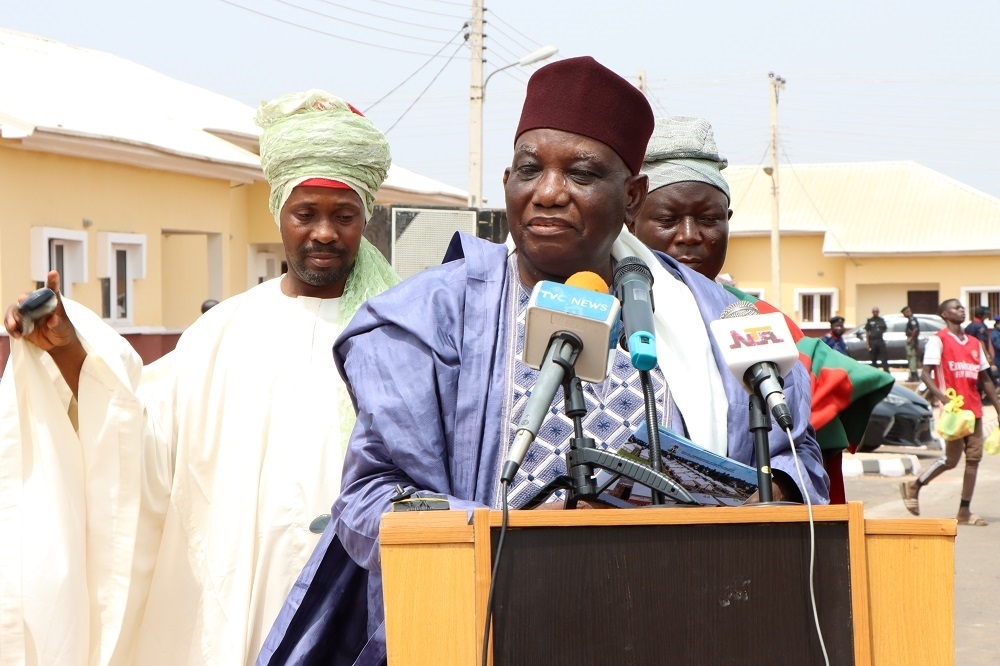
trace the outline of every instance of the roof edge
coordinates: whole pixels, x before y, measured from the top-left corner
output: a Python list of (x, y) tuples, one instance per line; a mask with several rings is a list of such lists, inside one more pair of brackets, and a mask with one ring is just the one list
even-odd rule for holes
[(231, 181), (247, 184), (264, 179), (260, 168), (174, 153), (142, 144), (65, 133), (53, 132), (39, 128), (31, 135), (23, 138), (2, 142), (10, 147), (36, 152), (41, 152), (128, 165), (142, 168)]

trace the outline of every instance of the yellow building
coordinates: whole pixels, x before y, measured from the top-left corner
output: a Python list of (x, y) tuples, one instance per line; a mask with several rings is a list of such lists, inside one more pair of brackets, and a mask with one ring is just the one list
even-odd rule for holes
[(913, 162), (875, 162), (780, 166), (779, 183), (781, 294), (777, 297), (772, 293), (770, 236), (773, 202), (771, 177), (760, 167), (731, 167), (722, 172), (731, 186), (734, 214), (730, 224), (730, 244), (724, 271), (742, 289), (759, 295), (791, 315), (808, 332), (819, 333), (828, 329), (828, 319), (836, 313), (845, 317), (849, 325), (864, 322), (875, 305), (885, 314), (897, 313), (908, 303), (915, 312), (936, 313), (937, 303), (951, 297), (960, 298), (969, 310), (975, 305), (989, 306), (994, 314), (1000, 313), (1000, 200)]
[[(64, 293), (98, 313), (128, 338), (147, 361), (172, 348), (179, 333), (199, 315), (202, 300), (225, 298), (281, 273), (284, 256), (277, 227), (267, 207), (268, 189), (259, 165), (254, 109), (235, 100), (180, 82), (118, 57), (16, 32), (0, 30), (0, 225), (0, 302), (6, 304), (42, 283), (50, 268), (60, 270)], [(466, 192), (393, 165), (376, 202), (380, 204), (466, 206)], [(0, 362), (5, 362), (8, 339), (0, 339)]]

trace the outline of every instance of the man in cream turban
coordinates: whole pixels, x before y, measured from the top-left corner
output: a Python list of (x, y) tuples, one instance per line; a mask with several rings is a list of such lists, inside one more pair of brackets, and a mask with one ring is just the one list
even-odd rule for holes
[[(705, 119), (690, 117), (662, 117), (655, 120), (653, 135), (648, 144), (642, 167), (649, 180), (649, 193), (640, 213), (629, 227), (638, 239), (712, 280), (721, 272), (727, 255), (729, 222), (733, 214), (729, 187), (721, 172), (728, 163), (719, 153), (710, 124)], [(863, 436), (873, 409), (892, 387), (892, 380), (883, 373), (835, 352), (815, 338), (805, 337), (796, 324), (786, 317), (804, 364), (810, 371), (811, 401), (810, 423), (815, 429), (830, 483), (831, 503), (844, 503), (846, 498), (842, 472), (842, 450), (848, 449), (853, 452)], [(756, 302), (758, 309), (765, 312), (775, 311), (774, 307), (726, 284), (726, 289), (743, 300)]]
[[(8, 459), (16, 438), (25, 461), (39, 461), (21, 484), (19, 534), (7, 535), (11, 520), (0, 523), (5, 577), (21, 557), (18, 587), (3, 585), (3, 632), (0, 660), (19, 653), (28, 664), (242, 665), (252, 663), (267, 631), (317, 541), (341, 482), (342, 450), (355, 417), (330, 353), (334, 340), (364, 300), (399, 281), (382, 256), (361, 236), (390, 165), (389, 147), (380, 131), (343, 100), (316, 90), (263, 103), (258, 113), (263, 170), (271, 186), (270, 208), (280, 228), (289, 268), (288, 273), (215, 305), (185, 332), (174, 351), (145, 369), (129, 344), (84, 307), (65, 299), (25, 337), (16, 307), (9, 308), (4, 323), (12, 338), (12, 367), (3, 377), (3, 453)], [(48, 284), (58, 291), (58, 274), (51, 273)]]
[(642, 210), (629, 227), (636, 237), (650, 247), (672, 256), (679, 262), (713, 280), (719, 273), (725, 260), (728, 243), (729, 220), (732, 216), (729, 187), (721, 172), (729, 164), (719, 153), (710, 124), (705, 119), (678, 116), (657, 118), (645, 155), (642, 170), (649, 180), (649, 192)]

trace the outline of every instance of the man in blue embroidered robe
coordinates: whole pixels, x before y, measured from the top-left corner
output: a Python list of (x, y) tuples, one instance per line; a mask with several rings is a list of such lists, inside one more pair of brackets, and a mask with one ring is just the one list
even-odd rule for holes
[[(609, 283), (616, 261), (631, 254), (643, 258), (653, 271), (658, 365), (652, 374), (660, 422), (704, 447), (747, 464), (754, 464), (746, 394), (727, 369), (706, 328), (736, 297), (662, 253), (653, 253), (623, 227), (642, 209), (648, 179), (639, 172), (654, 119), (647, 101), (633, 86), (589, 57), (564, 60), (539, 69), (531, 79), (515, 140), (513, 164), (503, 175), (512, 248), (457, 234), (443, 263), (366, 302), (334, 346), (334, 356), (359, 412), (331, 522), (271, 633), (258, 662), (264, 664), (353, 663), (381, 663), (385, 655), (378, 529), (396, 486), (447, 495), (452, 510), (499, 506), (500, 472), (536, 374), (520, 361), (525, 308), (532, 285), (541, 280), (563, 281), (578, 271), (593, 271)], [(828, 481), (809, 420), (809, 379), (798, 364), (786, 379), (785, 393), (796, 421), (793, 433), (803, 473), (799, 482), (787, 437), (775, 426), (770, 437), (775, 499), (828, 503)], [(607, 381), (587, 386), (585, 430), (601, 448), (615, 450), (626, 441), (644, 414), (638, 375), (625, 352), (618, 351)], [(519, 508), (552, 477), (565, 473), (564, 455), (573, 429), (561, 410), (561, 389), (511, 487), (511, 508)], [(367, 614), (349, 606), (364, 596), (359, 579), (367, 586)]]

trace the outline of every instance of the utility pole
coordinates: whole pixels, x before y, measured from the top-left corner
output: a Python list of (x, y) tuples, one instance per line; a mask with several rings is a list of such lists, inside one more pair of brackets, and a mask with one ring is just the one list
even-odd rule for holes
[(483, 108), (484, 78), (483, 37), (484, 15), (483, 0), (472, 0), (472, 15), (470, 23), (469, 41), (471, 49), (470, 62), (470, 104), (469, 167), (469, 191), (468, 206), (476, 208), (482, 207), (483, 141)]
[(770, 91), (771, 149), (771, 166), (764, 171), (772, 177), (772, 217), (770, 237), (772, 292), (768, 300), (778, 309), (782, 311), (780, 245), (779, 215), (778, 128), (778, 100), (779, 90), (783, 90), (786, 80), (770, 71), (769, 75)]

